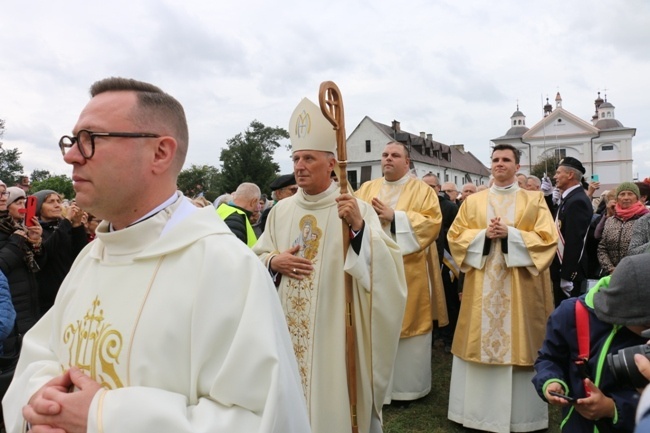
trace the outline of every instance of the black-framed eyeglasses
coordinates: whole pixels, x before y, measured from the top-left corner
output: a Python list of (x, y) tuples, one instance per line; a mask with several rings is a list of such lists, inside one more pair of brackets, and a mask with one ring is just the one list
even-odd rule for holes
[(447, 194), (452, 192), (456, 192), (456, 193), (459, 191), (455, 190), (442, 190), (442, 192), (447, 193)]
[(9, 194), (9, 192), (3, 191), (5, 192), (0, 192), (0, 197), (8, 196)]
[(78, 131), (76, 136), (69, 136), (65, 135), (60, 138), (59, 144), (63, 157), (77, 143), (81, 155), (86, 159), (90, 159), (94, 155), (95, 147), (95, 137), (109, 137), (132, 138), (159, 138), (160, 135), (152, 133), (118, 132), (95, 132), (83, 129)]

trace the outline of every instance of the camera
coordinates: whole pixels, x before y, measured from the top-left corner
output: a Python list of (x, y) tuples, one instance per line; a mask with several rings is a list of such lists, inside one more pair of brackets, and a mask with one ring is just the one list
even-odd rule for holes
[(644, 388), (649, 382), (639, 371), (634, 360), (634, 355), (638, 353), (650, 360), (650, 345), (644, 344), (620, 349), (617, 354), (607, 354), (607, 362), (609, 367), (613, 374), (616, 381), (630, 385), (635, 388)]

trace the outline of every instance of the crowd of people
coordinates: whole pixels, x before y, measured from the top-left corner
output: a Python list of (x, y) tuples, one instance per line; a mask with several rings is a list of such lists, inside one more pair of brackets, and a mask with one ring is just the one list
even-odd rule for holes
[[(585, 168), (577, 158), (565, 157), (557, 166), (552, 180), (519, 173), (519, 151), (511, 145), (497, 145), (492, 149), (490, 185), (454, 185), (430, 173), (419, 179), (412, 174), (409, 148), (396, 140), (386, 144), (381, 155), (382, 177), (365, 183), (355, 192), (338, 184), (337, 135), (317, 105), (303, 98), (289, 119), (294, 173), (279, 176), (270, 186), (271, 200), (261, 193), (264, 186), (246, 182), (210, 203), (202, 194), (187, 199), (177, 190), (176, 181), (188, 149), (188, 131), (183, 108), (177, 100), (152, 84), (117, 77), (93, 83), (90, 99), (70, 134), (58, 142), (65, 161), (72, 166), (76, 198), (72, 201), (49, 189), (30, 193), (28, 178), (11, 187), (0, 182), (0, 354), (15, 354), (18, 364), (2, 405), (7, 431), (124, 432), (382, 432), (382, 407), (387, 404), (408, 404), (431, 393), (431, 351), (438, 338), (453, 361), (447, 417), (464, 427), (490, 432), (535, 431), (548, 428), (548, 404), (563, 407), (563, 432), (631, 432), (648, 424), (648, 394), (638, 403), (643, 384), (627, 384), (606, 360), (648, 340), (650, 293), (641, 287), (650, 275), (650, 215), (647, 206), (650, 182), (625, 182), (595, 198), (599, 182), (584, 182)], [(650, 362), (644, 355), (632, 356), (642, 376), (650, 379)], [(25, 222), (27, 200), (36, 216)]]

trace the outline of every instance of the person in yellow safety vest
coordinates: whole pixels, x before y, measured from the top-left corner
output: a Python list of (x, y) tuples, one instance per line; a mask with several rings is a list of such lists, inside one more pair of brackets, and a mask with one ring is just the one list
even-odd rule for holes
[(253, 212), (259, 211), (259, 201), (261, 194), (259, 187), (252, 183), (241, 183), (233, 195), (234, 197), (231, 203), (222, 203), (217, 209), (218, 214), (234, 234), (243, 242), (248, 246), (252, 248), (257, 241), (257, 239), (249, 219)]

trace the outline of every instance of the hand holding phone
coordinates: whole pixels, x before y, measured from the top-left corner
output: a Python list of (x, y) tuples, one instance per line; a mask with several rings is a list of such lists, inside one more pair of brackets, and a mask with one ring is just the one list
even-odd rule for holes
[(591, 179), (591, 180), (595, 182), (599, 182), (599, 175), (597, 174), (592, 174)]
[(25, 226), (30, 227), (34, 226), (33, 218), (35, 217), (36, 211), (37, 200), (35, 196), (31, 195), (26, 197), (25, 212)]
[(556, 392), (552, 391), (549, 391), (549, 394), (556, 397), (563, 399), (568, 402), (571, 403), (575, 403), (576, 399), (572, 397)]

